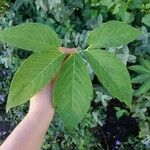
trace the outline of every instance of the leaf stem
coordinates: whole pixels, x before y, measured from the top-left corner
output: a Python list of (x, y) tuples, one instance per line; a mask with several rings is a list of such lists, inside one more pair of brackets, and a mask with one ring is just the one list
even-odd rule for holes
[(59, 48), (60, 52), (67, 54), (75, 54), (76, 53), (78, 49), (76, 48), (69, 48), (61, 47)]

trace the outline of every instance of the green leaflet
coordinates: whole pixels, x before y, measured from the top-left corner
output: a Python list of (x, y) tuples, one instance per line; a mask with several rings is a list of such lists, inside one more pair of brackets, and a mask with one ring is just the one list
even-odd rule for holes
[(40, 53), (36, 53), (31, 56), (26, 60), (23, 63), (17, 71), (12, 81), (10, 90), (7, 103), (7, 110), (8, 110), (13, 107), (17, 106), (26, 102), (40, 90), (53, 78), (55, 74), (59, 71), (61, 64), (65, 57), (63, 54), (56, 52), (44, 52)]
[(54, 103), (59, 114), (63, 120), (63, 121), (65, 125), (68, 129), (72, 129), (80, 122), (87, 112), (90, 106), (90, 104), (93, 92), (91, 81), (84, 63), (82, 59), (78, 54), (74, 54), (72, 57), (72, 55), (67, 59), (62, 68), (60, 72), (58, 80), (56, 82), (53, 95), (54, 95)]
[(98, 27), (94, 30), (90, 32), (88, 39), (89, 48), (100, 48), (113, 47), (117, 47), (128, 44), (130, 42), (134, 40), (140, 35), (141, 35), (141, 32), (137, 30), (137, 29), (130, 26), (125, 23), (117, 21), (110, 21), (106, 23), (104, 23)]
[(95, 50), (94, 49), (86, 51), (86, 55), (88, 60), (95, 72), (98, 78), (105, 87), (112, 95), (113, 96), (117, 98), (122, 102), (123, 102), (130, 107), (131, 106), (132, 94), (132, 88), (129, 74), (124, 64), (114, 55), (106, 51), (102, 50)]
[(16, 47), (19, 48), (23, 49), (37, 52), (44, 51), (51, 51), (51, 49), (56, 50), (61, 44), (60, 40), (55, 32), (49, 27), (45, 25), (37, 23), (26, 23), (21, 25), (20, 25), (6, 29), (2, 31), (0, 31), (0, 40), (1, 42), (5, 42), (11, 44)]

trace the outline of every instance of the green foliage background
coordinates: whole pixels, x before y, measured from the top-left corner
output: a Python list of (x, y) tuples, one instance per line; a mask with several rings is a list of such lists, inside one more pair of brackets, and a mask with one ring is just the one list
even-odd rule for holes
[[(20, 24), (24, 22), (37, 22), (46, 24), (54, 29), (63, 40), (63, 47), (73, 47), (86, 48), (87, 44), (87, 36), (90, 31), (102, 23), (111, 20), (118, 20), (123, 21), (143, 31), (144, 35), (134, 42), (127, 46), (109, 49), (109, 51), (116, 54), (127, 65), (134, 63), (139, 64), (139, 57), (143, 57), (149, 60), (150, 50), (150, 27), (142, 22), (142, 18), (150, 13), (150, 0), (73, 0), (18, 0), (12, 1), (1, 0), (0, 5), (0, 29), (4, 29), (11, 26)], [(79, 150), (88, 149), (102, 149), (100, 142), (90, 131), (91, 128), (99, 125), (103, 125), (105, 121), (107, 105), (111, 98), (111, 96), (105, 90), (105, 89), (98, 84), (94, 84), (95, 90), (95, 99), (92, 101), (100, 101), (101, 105), (94, 109), (92, 106), (88, 114), (79, 126), (73, 132), (68, 134), (64, 128), (61, 121), (57, 115), (57, 113), (52, 124), (48, 132), (43, 146), (43, 150), (51, 149), (55, 150), (60, 149), (81, 149)], [(130, 137), (127, 142), (121, 145), (121, 149), (127, 150), (129, 147), (136, 150), (139, 149), (143, 150), (150, 142), (150, 127), (149, 129), (150, 119), (148, 113), (149, 109), (150, 97), (148, 92), (133, 99), (133, 110), (132, 117), (136, 118), (140, 127), (140, 132), (138, 137)], [(22, 50), (15, 49), (7, 45), (0, 45), (0, 60), (0, 102), (5, 104), (11, 79), (14, 73), (22, 61), (31, 54)], [(0, 117), (0, 121), (6, 120), (11, 120), (13, 126), (15, 126), (23, 117), (27, 111), (28, 105), (26, 105), (13, 110), (7, 114), (3, 113)], [(89, 66), (88, 66), (91, 79), (93, 79), (93, 72)], [(131, 76), (135, 77), (135, 73), (131, 71)]]

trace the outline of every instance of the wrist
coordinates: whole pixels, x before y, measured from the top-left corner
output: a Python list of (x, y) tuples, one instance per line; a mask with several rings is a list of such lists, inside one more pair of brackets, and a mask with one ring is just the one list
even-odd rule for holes
[(51, 120), (53, 118), (54, 114), (54, 109), (53, 108), (49, 109), (38, 109), (40, 108), (32, 109), (30, 108), (28, 112), (28, 116), (29, 115), (41, 116), (41, 118), (44, 117), (45, 118), (49, 118)]
[(51, 100), (50, 100), (47, 98), (42, 98), (44, 99), (40, 98), (42, 99), (36, 98), (33, 99), (32, 98), (30, 102), (29, 113), (32, 112), (46, 114), (46, 113), (50, 114), (54, 114), (54, 110), (55, 112), (54, 107), (52, 103)]

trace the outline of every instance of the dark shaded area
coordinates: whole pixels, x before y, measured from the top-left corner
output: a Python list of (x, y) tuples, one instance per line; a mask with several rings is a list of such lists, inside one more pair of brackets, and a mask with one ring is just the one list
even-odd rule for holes
[(32, 53), (33, 55), (33, 52), (20, 49), (15, 49), (14, 52), (14, 56), (19, 58), (20, 60), (25, 59), (27, 59)]
[(8, 135), (9, 135), (13, 128), (10, 121), (0, 121), (0, 139), (1, 141), (5, 140)]
[(5, 104), (3, 103), (4, 104), (0, 103), (0, 116), (2, 116), (4, 114), (5, 110)]
[(121, 144), (123, 142), (127, 141), (128, 138), (132, 136), (137, 136), (139, 132), (139, 128), (138, 123), (135, 118), (131, 118), (131, 116), (122, 116), (121, 118), (117, 119), (116, 115), (116, 111), (114, 107), (118, 107), (123, 108), (123, 104), (121, 103), (117, 100), (112, 100), (109, 104), (107, 108), (107, 115), (105, 123), (103, 127), (98, 126), (94, 128), (91, 129), (91, 130), (100, 141), (104, 149), (117, 150)]

